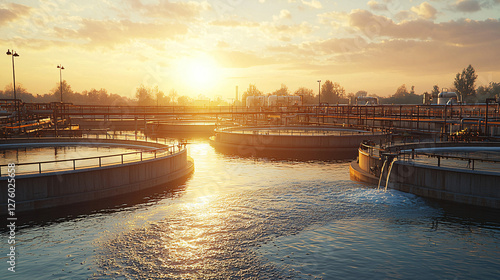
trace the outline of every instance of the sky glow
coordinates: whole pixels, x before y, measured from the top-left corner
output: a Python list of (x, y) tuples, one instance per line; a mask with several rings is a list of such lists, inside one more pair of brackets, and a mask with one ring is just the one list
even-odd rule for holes
[[(416, 93), (433, 90), (431, 86), (450, 87), (457, 72), (472, 64), (479, 75), (478, 86), (500, 81), (500, 0), (406, 1), (384, 0), (374, 1), (279, 0), (136, 1), (85, 1), (57, 0), (53, 1), (0, 1), (0, 42), (4, 49), (13, 49), (21, 55), (16, 58), (16, 83), (20, 83), (32, 94), (45, 94), (58, 85), (59, 77), (58, 63), (64, 65), (63, 78), (77, 91), (105, 88), (108, 92), (133, 97), (138, 85), (155, 86), (167, 93), (173, 88), (181, 95), (233, 98), (236, 85), (242, 93), (252, 83), (265, 93), (275, 91), (284, 83), (292, 92), (301, 86), (317, 90), (317, 80), (331, 80), (342, 85), (347, 93), (362, 90), (381, 96), (393, 95), (400, 85), (415, 86)], [(4, 55), (0, 67), (0, 88), (12, 83), (11, 57)]]

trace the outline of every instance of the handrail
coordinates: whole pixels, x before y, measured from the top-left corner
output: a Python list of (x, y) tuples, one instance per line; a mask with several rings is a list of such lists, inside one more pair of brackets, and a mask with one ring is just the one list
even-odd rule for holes
[[(16, 168), (20, 166), (35, 166), (36, 171), (16, 172), (17, 175), (40, 174), (61, 171), (74, 170), (72, 171), (78, 170), (113, 165), (117, 165), (134, 162), (140, 162), (152, 159), (156, 159), (160, 157), (172, 155), (180, 152), (185, 149), (185, 143), (179, 143), (160, 148), (143, 151), (139, 151), (109, 155), (81, 158), (47, 161), (23, 163), (16, 164)], [(64, 162), (72, 163), (72, 168), (54, 169), (43, 169), (43, 165), (62, 163)], [(96, 164), (80, 166), (77, 165), (77, 162), (88, 161), (91, 160), (97, 160)], [(103, 159), (111, 158), (114, 157), (119, 157), (119, 159), (113, 163), (103, 164)], [(1, 171), (6, 167), (8, 168), (8, 164), (0, 165), (0, 177), (6, 177), (7, 171), (5, 174)], [(125, 160), (125, 157), (132, 155), (139, 155), (140, 159)], [(152, 155), (148, 157), (143, 157), (146, 153)]]
[[(485, 162), (496, 163), (494, 164), (500, 163), (500, 159), (486, 159), (474, 157), (461, 156), (451, 155), (438, 154), (425, 152), (420, 152), (413, 150), (412, 151), (400, 152), (399, 151), (398, 158), (409, 162), (413, 160), (418, 157), (418, 155), (426, 156), (429, 158), (437, 158), (437, 166), (441, 168), (442, 164), (441, 159), (453, 159), (465, 161), (469, 161), (465, 168), (469, 168), (472, 170), (476, 170), (478, 169), (475, 165), (476, 162)], [(498, 170), (498, 166), (494, 169)], [(450, 166), (457, 168), (457, 166)], [(480, 169), (485, 169), (484, 167)]]
[[(354, 131), (340, 127), (330, 127), (329, 126), (330, 130), (326, 130), (316, 129), (319, 127), (309, 127), (297, 126), (299, 127), (288, 126), (278, 127), (280, 126), (262, 127), (219, 127), (214, 131), (218, 133), (247, 134), (272, 136), (274, 135), (281, 136), (279, 135), (292, 136), (332, 136), (359, 135), (374, 134), (376, 131), (364, 131), (358, 130)], [(251, 129), (255, 128), (255, 130)]]

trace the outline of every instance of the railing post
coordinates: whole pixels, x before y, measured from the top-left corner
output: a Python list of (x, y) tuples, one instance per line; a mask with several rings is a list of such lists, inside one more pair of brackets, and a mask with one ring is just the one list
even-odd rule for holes
[(440, 167), (441, 160), (440, 156), (437, 156), (438, 160), (438, 167)]
[(39, 164), (39, 173), (41, 174), (42, 173), (41, 164), (40, 162)]
[(101, 157), (99, 157), (99, 167), (101, 167)]
[(140, 160), (142, 163), (143, 159), (143, 153), (141, 150), (140, 155)]
[(73, 170), (76, 170), (76, 162), (75, 164), (76, 160), (74, 158), (73, 161)]
[(124, 158), (122, 153), (121, 155), (121, 164), (125, 163), (124, 162)]

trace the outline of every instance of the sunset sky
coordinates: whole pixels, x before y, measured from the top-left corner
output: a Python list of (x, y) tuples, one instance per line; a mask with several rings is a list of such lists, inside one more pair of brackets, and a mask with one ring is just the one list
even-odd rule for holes
[(219, 0), (194, 1), (101, 0), (77, 1), (67, 0), (45, 1), (0, 1), (0, 40), (4, 53), (0, 61), (0, 89), (13, 82), (11, 57), (4, 54), (9, 49), (13, 49), (21, 55), (15, 59), (16, 83), (21, 83), (30, 93), (46, 94), (60, 82), (58, 64), (64, 65), (63, 78), (77, 91), (105, 88), (108, 92), (133, 97), (139, 85), (155, 86), (166, 93), (175, 88), (180, 95), (233, 98), (235, 94), (235, 86), (239, 86), (240, 95), (252, 83), (265, 93), (279, 89), (281, 84), (287, 85), (292, 92), (301, 86), (317, 90), (317, 79), (336, 81), (345, 88), (347, 93), (362, 90), (381, 96), (392, 95), (401, 84), (414, 85), (417, 94), (432, 90), (432, 86), (448, 87), (452, 85), (455, 74), (471, 64), (479, 74), (478, 85), (500, 81), (500, 0), (359, 1), (295, 0)]

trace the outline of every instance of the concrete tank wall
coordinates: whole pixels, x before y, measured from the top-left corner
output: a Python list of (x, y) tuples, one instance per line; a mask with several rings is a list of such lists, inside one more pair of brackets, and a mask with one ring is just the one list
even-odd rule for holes
[(377, 134), (356, 134), (341, 136), (306, 136), (284, 135), (272, 135), (250, 134), (240, 134), (234, 133), (218, 132), (216, 134), (215, 141), (225, 143), (251, 145), (256, 146), (298, 148), (305, 148), (309, 147), (314, 148), (343, 148), (347, 147), (356, 149), (363, 140), (376, 140), (385, 138), (385, 135)]
[[(290, 135), (292, 134), (282, 135), (252, 134), (252, 128), (245, 128), (249, 133), (245, 134), (222, 131), (217, 132), (211, 143), (217, 150), (225, 153), (234, 154), (241, 156), (253, 156), (273, 158), (280, 158), (306, 160), (336, 160), (351, 159), (356, 157), (358, 146), (365, 140), (372, 140), (377, 141), (387, 136), (380, 134), (360, 133), (350, 130), (345, 129), (345, 135)], [(301, 129), (296, 127), (279, 127), (278, 129)], [(264, 129), (261, 127), (256, 127), (255, 130)], [(322, 130), (317, 128), (316, 130)]]
[[(425, 197), (472, 205), (488, 207), (500, 209), (500, 173), (496, 172), (488, 172), (467, 170), (432, 166), (396, 161), (391, 172), (389, 186), (391, 188)], [(350, 176), (352, 180), (360, 181), (376, 185), (380, 178), (380, 169), (383, 164), (382, 160), (377, 156), (370, 155), (368, 151), (358, 150), (358, 161), (351, 163), (350, 170)], [(429, 147), (445, 147), (462, 146), (463, 143), (425, 143), (420, 144), (408, 144), (404, 146), (405, 149)], [(382, 178), (385, 183), (389, 166), (386, 166)], [(474, 143), (478, 146), (487, 146), (487, 143)], [(403, 147), (396, 148), (392, 150), (397, 150)], [(373, 168), (376, 172), (371, 172)]]
[(500, 208), (500, 186), (498, 183), (500, 180), (500, 174), (498, 173), (462, 170), (448, 168), (418, 165), (402, 162), (396, 162), (390, 177), (390, 187), (399, 190), (427, 197), (486, 207)]

